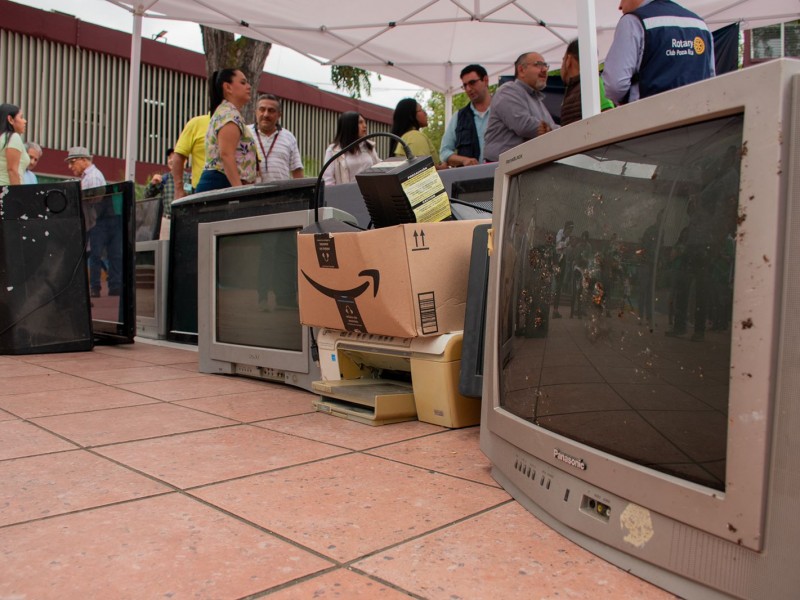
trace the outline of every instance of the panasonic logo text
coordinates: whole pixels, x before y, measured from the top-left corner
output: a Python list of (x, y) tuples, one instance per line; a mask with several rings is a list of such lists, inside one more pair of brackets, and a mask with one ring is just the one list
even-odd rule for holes
[(585, 471), (587, 467), (586, 463), (582, 459), (578, 459), (564, 453), (558, 449), (554, 448), (553, 454), (556, 459), (565, 463), (571, 466), (579, 469)]

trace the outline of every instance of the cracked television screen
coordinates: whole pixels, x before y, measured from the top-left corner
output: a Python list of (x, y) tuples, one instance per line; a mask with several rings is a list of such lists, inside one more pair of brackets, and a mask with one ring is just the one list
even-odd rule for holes
[(743, 119), (739, 114), (618, 142), (524, 171), (511, 179), (500, 270), (502, 340), (508, 340), (500, 374), (500, 406), (518, 417), (557, 434), (632, 462), (717, 490), (724, 491), (735, 243)]

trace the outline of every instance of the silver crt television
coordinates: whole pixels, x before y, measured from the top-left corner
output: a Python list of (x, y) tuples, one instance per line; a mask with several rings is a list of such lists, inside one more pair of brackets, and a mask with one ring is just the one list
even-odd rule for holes
[[(300, 323), (297, 290), (297, 233), (315, 222), (314, 210), (300, 210), (199, 224), (198, 251), (198, 342), (200, 372), (245, 376), (284, 383), (311, 391), (311, 383), (321, 377), (313, 330)], [(319, 209), (319, 220), (333, 219), (355, 224), (355, 217), (339, 209), (325, 207)]]
[(485, 339), (481, 448), (491, 461), (494, 478), (526, 508), (573, 541), (627, 570), (685, 598), (789, 599), (800, 595), (800, 467), (800, 61), (782, 59), (657, 95), (562, 128), (503, 153), (496, 172)]

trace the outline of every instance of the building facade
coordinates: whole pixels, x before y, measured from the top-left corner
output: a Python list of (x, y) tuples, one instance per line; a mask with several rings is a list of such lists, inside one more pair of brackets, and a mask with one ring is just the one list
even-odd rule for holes
[[(95, 161), (110, 181), (124, 179), (131, 35), (85, 22), (66, 14), (36, 9), (5, 0), (0, 1), (0, 101), (20, 105), (29, 121), (26, 140), (38, 142), (45, 151), (36, 173), (58, 177), (70, 175), (64, 162), (68, 146), (85, 145), (95, 156)], [(143, 38), (136, 180), (141, 184), (154, 172), (164, 170), (166, 149), (174, 145), (184, 125), (190, 118), (207, 110), (207, 81), (204, 55)], [(358, 110), (368, 121), (370, 132), (391, 130), (392, 109), (324, 91), (309, 85), (265, 72), (261, 76), (258, 93), (271, 93), (281, 98), (283, 106), (282, 124), (297, 136), (307, 175), (316, 175), (322, 165), (325, 149), (335, 134), (338, 115), (347, 110)], [(379, 155), (388, 155), (388, 139), (378, 141)]]

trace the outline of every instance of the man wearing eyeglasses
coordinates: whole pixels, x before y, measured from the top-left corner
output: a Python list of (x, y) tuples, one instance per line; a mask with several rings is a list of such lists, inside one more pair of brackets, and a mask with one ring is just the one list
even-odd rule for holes
[(606, 58), (603, 75), (607, 96), (617, 104), (622, 104), (715, 76), (713, 38), (705, 22), (696, 14), (669, 0), (620, 0), (619, 9), (623, 14), (616, 27), (613, 41)]
[(460, 76), (463, 88), (471, 103), (457, 112), (456, 117), (451, 119), (447, 126), (441, 142), (440, 151), (440, 159), (452, 167), (476, 165), (483, 161), (484, 137), (490, 114), (491, 95), (489, 91), (489, 81), (487, 71), (481, 65), (473, 64), (462, 69)]
[(484, 159), (488, 162), (497, 161), (501, 153), (524, 142), (546, 133), (558, 127), (544, 104), (542, 90), (546, 85), (549, 65), (545, 62), (541, 54), (533, 52), (520, 55), (515, 62), (515, 80), (498, 88), (492, 100), (492, 108), (485, 136)]

